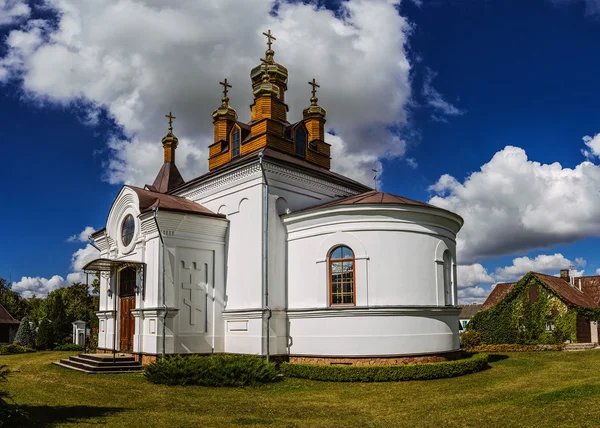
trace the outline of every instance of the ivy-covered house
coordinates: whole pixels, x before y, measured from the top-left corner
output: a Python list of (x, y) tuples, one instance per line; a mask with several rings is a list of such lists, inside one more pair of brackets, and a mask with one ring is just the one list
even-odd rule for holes
[(598, 343), (598, 325), (597, 321), (600, 317), (600, 276), (593, 276), (572, 278), (567, 270), (562, 270), (559, 277), (529, 271), (519, 282), (497, 284), (483, 305), (481, 312), (474, 316), (467, 328), (481, 333), (483, 342), (490, 344), (509, 344), (513, 343), (532, 344), (558, 344), (566, 342), (589, 343)]

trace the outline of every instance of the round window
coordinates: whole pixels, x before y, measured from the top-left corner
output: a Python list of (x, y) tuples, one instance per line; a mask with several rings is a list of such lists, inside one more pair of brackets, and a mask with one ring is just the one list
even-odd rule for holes
[(127, 247), (131, 242), (133, 238), (135, 229), (135, 221), (132, 215), (128, 214), (123, 221), (121, 231), (121, 236), (123, 245)]

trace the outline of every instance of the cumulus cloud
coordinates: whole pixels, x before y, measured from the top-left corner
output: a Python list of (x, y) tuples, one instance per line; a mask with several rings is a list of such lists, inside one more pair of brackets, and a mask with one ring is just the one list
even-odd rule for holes
[(83, 231), (78, 234), (73, 235), (68, 238), (67, 241), (70, 242), (88, 242), (88, 237), (95, 232), (94, 228), (90, 226), (86, 226)]
[(24, 0), (0, 0), (0, 27), (6, 25), (10, 25), (28, 17), (31, 13), (31, 9)]
[(460, 264), (472, 264), (488, 257), (507, 255), (579, 240), (587, 237), (600, 235), (600, 167), (586, 160), (574, 168), (563, 168), (559, 163), (543, 164), (528, 159), (526, 152), (522, 148), (507, 146), (493, 156), (491, 160), (461, 182), (450, 175), (444, 175), (429, 189), (437, 194), (428, 202), (459, 214), (464, 218), (465, 224), (457, 237), (458, 255)]
[(495, 280), (487, 271), (482, 265), (477, 263), (478, 264), (466, 265), (460, 265), (457, 267), (458, 285), (459, 289), (472, 287), (476, 285), (483, 284), (490, 284), (495, 282)]
[[(70, 268), (71, 272), (67, 275), (66, 280), (61, 276), (55, 275), (50, 278), (36, 277), (22, 277), (20, 281), (13, 283), (13, 290), (19, 293), (24, 297), (39, 296), (45, 296), (52, 291), (58, 288), (70, 286), (74, 282), (85, 283), (85, 275), (82, 268), (89, 262), (95, 259), (99, 256), (99, 252), (92, 245), (88, 244), (84, 247), (79, 249), (72, 254)], [(73, 235), (66, 241), (71, 242), (88, 242), (87, 236), (95, 231), (93, 227), (87, 226), (83, 231), (78, 234)]]
[(100, 110), (105, 110), (114, 120), (122, 132), (108, 141), (105, 180), (111, 183), (145, 184), (152, 181), (162, 162), (160, 141), (168, 129), (163, 115), (172, 110), (176, 114), (175, 131), (180, 140), (177, 161), (184, 178), (189, 179), (207, 171), (207, 147), (212, 139), (211, 112), (220, 105), (221, 89), (217, 83), (226, 76), (233, 86), (230, 92), (231, 103), (243, 121), (249, 121), (251, 97), (249, 71), (259, 63), (266, 47), (262, 32), (270, 28), (277, 38), (274, 44), (275, 59), (290, 70), (289, 87), (286, 95), (291, 123), (301, 118), (301, 110), (309, 104), (310, 90), (306, 82), (315, 77), (321, 86), (318, 95), (320, 104), (328, 110), (327, 127), (334, 131), (326, 137), (333, 146), (333, 169), (367, 183), (371, 182), (370, 169), (381, 166), (379, 159), (404, 156), (406, 144), (392, 132), (407, 121), (406, 105), (411, 95), (409, 72), (410, 66), (405, 51), (410, 24), (398, 12), (399, 0), (348, 0), (335, 12), (309, 4), (273, 0), (201, 2), (190, 0), (171, 2), (116, 0), (81, 1), (77, 0), (46, 0), (57, 22), (30, 21), (10, 33), (5, 42), (8, 53), (0, 60), (0, 79), (20, 82), (25, 94), (34, 102), (84, 106), (92, 123)]
[(489, 294), (490, 291), (478, 286), (474, 286), (476, 287), (464, 288), (458, 290), (458, 296), (460, 304), (483, 303)]
[[(556, 273), (556, 271), (563, 269), (569, 269), (573, 264), (570, 260), (566, 259), (562, 254), (558, 253), (551, 255), (539, 255), (534, 258), (524, 257), (520, 257), (513, 259), (513, 265), (496, 269), (494, 276), (497, 281), (513, 281), (518, 279), (527, 273), (533, 271), (543, 273)], [(579, 257), (578, 260), (585, 265), (585, 260)]]
[(588, 149), (582, 149), (581, 151), (584, 156), (589, 160), (600, 157), (600, 134), (596, 134), (594, 137), (588, 136), (584, 136), (583, 139), (584, 142)]
[(458, 108), (451, 103), (444, 99), (441, 93), (433, 87), (433, 81), (438, 74), (427, 68), (424, 80), (422, 93), (425, 98), (428, 105), (433, 108), (436, 113), (431, 116), (432, 120), (440, 122), (447, 122), (446, 116), (456, 116), (464, 114), (464, 111)]

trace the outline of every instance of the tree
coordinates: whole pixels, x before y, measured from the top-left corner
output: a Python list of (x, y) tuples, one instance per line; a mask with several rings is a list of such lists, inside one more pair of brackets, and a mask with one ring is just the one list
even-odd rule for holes
[(44, 318), (40, 323), (39, 326), (36, 341), (36, 347), (41, 350), (52, 349), (54, 346), (54, 334), (52, 326), (48, 319)]
[(72, 332), (72, 322), (67, 315), (66, 305), (64, 301), (65, 291), (64, 287), (53, 291), (47, 296), (47, 312), (48, 318), (52, 325), (55, 341), (59, 344), (63, 344), (65, 340)]
[(30, 325), (29, 319), (25, 316), (21, 321), (20, 325), (15, 336), (14, 343), (22, 346), (33, 347), (35, 344), (35, 333)]
[(5, 279), (0, 277), (0, 303), (14, 318), (19, 320), (26, 316), (28, 308), (28, 304), (27, 300), (22, 298), (17, 292), (11, 290), (10, 285)]

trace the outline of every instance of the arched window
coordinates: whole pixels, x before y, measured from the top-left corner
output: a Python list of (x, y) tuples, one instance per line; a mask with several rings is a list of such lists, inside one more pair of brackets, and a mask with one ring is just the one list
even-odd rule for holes
[(446, 250), (443, 254), (443, 275), (444, 281), (445, 303), (447, 305), (453, 305), (452, 292), (453, 287), (452, 284), (452, 259), (450, 251)]
[(295, 154), (300, 157), (304, 158), (306, 154), (306, 134), (305, 130), (301, 127), (300, 127), (296, 130), (295, 137)]
[(238, 128), (235, 128), (232, 135), (232, 157), (236, 157), (240, 155), (240, 132)]
[(330, 294), (330, 305), (355, 305), (355, 262), (353, 250), (345, 246), (337, 246), (330, 252), (329, 257)]

